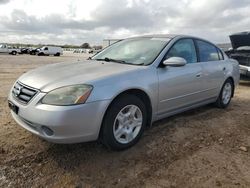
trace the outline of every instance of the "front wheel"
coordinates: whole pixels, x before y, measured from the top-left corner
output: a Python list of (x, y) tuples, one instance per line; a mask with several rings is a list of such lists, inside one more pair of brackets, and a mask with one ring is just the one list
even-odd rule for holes
[(147, 117), (146, 119), (147, 114), (145, 104), (138, 97), (131, 95), (124, 95), (113, 102), (107, 112), (103, 121), (102, 129), (101, 134), (101, 139), (104, 145), (111, 149), (116, 150), (123, 150), (128, 148), (136, 144), (139, 140), (144, 131), (146, 125)]
[(231, 100), (233, 93), (234, 89), (233, 82), (229, 79), (224, 82), (226, 83), (224, 83), (219, 96), (216, 102), (216, 106), (220, 108), (226, 108), (229, 104)]
[(43, 53), (38, 53), (38, 56), (42, 56), (46, 55), (42, 52)]

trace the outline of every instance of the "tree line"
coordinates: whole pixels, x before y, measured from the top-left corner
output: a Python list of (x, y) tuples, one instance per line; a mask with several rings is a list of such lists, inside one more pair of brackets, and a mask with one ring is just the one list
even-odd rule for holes
[(50, 46), (56, 46), (64, 48), (79, 48), (88, 49), (92, 49), (92, 48), (97, 50), (102, 49), (102, 46), (100, 45), (94, 45), (92, 46), (88, 43), (84, 43), (80, 45), (75, 45), (67, 44), (63, 45), (47, 44), (28, 44), (16, 43), (12, 43), (10, 44), (6, 44), (8, 45), (18, 47), (32, 47), (37, 48), (35, 47)]

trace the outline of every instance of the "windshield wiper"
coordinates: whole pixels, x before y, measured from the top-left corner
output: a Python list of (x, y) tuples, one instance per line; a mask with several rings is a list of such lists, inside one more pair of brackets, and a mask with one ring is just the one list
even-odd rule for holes
[(132, 63), (122, 60), (114, 59), (106, 57), (104, 59), (98, 58), (100, 59), (94, 59), (98, 61), (114, 62), (125, 64), (138, 65), (145, 65), (143, 63), (137, 64)]
[(101, 61), (112, 62), (123, 63), (127, 63), (127, 62), (123, 60), (119, 60), (106, 57), (103, 59), (99, 58), (101, 59), (96, 59), (94, 60)]

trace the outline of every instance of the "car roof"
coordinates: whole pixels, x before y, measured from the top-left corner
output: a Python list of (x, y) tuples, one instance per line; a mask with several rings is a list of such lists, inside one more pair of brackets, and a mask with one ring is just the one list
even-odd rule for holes
[(214, 44), (207, 40), (202, 38), (189, 35), (179, 34), (153, 34), (151, 35), (145, 35), (130, 37), (126, 39), (146, 38), (167, 38), (171, 40), (177, 37), (180, 38), (190, 38), (200, 40), (205, 41), (214, 45)]
[(176, 37), (190, 37), (194, 38), (191, 36), (179, 34), (148, 34), (150, 35), (145, 35), (130, 37), (128, 38), (167, 38), (172, 39)]
[(190, 38), (198, 40), (202, 40), (203, 41), (211, 44), (217, 47), (215, 44), (207, 40), (202, 38), (189, 35), (179, 34), (152, 34), (150, 35), (145, 35), (130, 37), (126, 39), (130, 39), (143, 38), (167, 38), (171, 40), (177, 37), (180, 38)]

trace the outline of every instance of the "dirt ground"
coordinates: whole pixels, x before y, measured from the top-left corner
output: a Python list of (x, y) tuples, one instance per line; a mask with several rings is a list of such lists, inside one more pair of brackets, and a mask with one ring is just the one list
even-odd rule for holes
[(61, 57), (43, 57), (23, 55), (14, 56), (6, 55), (0, 55), (0, 172), (0, 187), (127, 187), (191, 187), (250, 187), (250, 81), (242, 81), (236, 90), (235, 96), (227, 109), (223, 110), (210, 105), (180, 114), (157, 122), (147, 130), (138, 144), (129, 150), (118, 152), (109, 151), (97, 142), (67, 145), (60, 145), (49, 143), (33, 135), (16, 124), (11, 117), (7, 104), (7, 95), (14, 81), (23, 73), (33, 68), (52, 63), (66, 61), (77, 61), (86, 58), (85, 56), (67, 54)]

